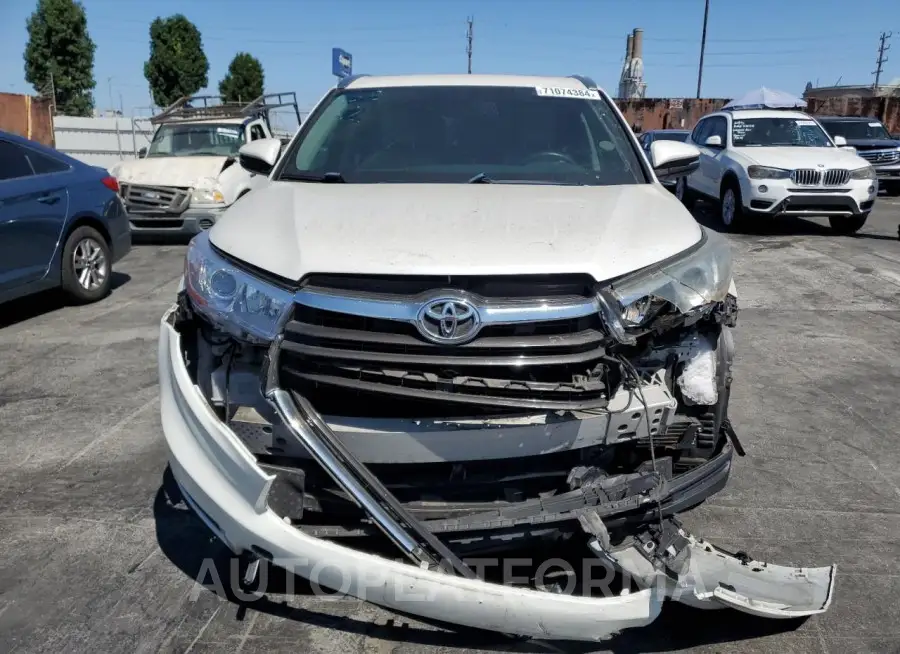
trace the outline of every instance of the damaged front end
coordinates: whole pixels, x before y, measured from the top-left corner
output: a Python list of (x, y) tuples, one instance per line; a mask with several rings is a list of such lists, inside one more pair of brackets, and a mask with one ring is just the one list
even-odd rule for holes
[[(734, 453), (743, 453), (727, 415), (733, 353), (730, 330), (738, 313), (727, 245), (713, 234), (679, 257), (600, 286), (584, 276), (461, 278), (310, 276), (298, 288), (229, 258), (201, 235), (191, 245), (177, 308), (162, 323), (159, 375), (175, 381), (164, 385), (163, 418), (174, 474), (189, 502), (231, 549), (280, 562), (334, 543), (330, 561), (355, 561), (390, 544), (414, 564), (393, 576), (427, 575), (412, 585), (480, 589), (493, 607), (471, 610), (367, 595), (364, 599), (423, 616), (526, 636), (590, 639), (651, 621), (659, 611), (650, 589), (695, 606), (732, 608), (771, 617), (793, 617), (825, 611), (832, 597), (834, 568), (781, 568), (722, 551), (688, 534), (673, 516), (719, 491), (726, 483)], [(615, 598), (581, 598), (587, 603), (563, 604), (560, 594), (538, 590), (534, 577), (514, 588), (481, 581), (470, 559), (526, 546), (582, 540), (587, 552), (631, 580)], [(528, 612), (507, 620), (506, 602), (533, 602), (536, 621), (528, 622)], [(243, 500), (251, 513), (236, 519), (234, 505), (216, 502), (215, 494)], [(177, 396), (195, 392), (204, 420), (184, 418), (192, 402)], [(378, 568), (396, 564), (380, 557), (365, 560)], [(183, 422), (199, 445), (188, 449)], [(361, 597), (361, 591), (326, 583)]]

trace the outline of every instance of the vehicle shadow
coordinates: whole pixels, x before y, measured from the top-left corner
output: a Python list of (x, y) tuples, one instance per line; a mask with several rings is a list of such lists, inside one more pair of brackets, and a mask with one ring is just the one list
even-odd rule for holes
[(173, 234), (138, 234), (132, 233), (132, 246), (150, 246), (173, 245), (187, 245), (193, 237), (193, 235)]
[(157, 540), (162, 553), (188, 577), (204, 585), (237, 607), (236, 620), (244, 621), (248, 609), (311, 626), (324, 628), (422, 647), (487, 650), (527, 654), (559, 651), (583, 654), (600, 650), (622, 653), (641, 652), (666, 652), (694, 647), (733, 643), (796, 630), (805, 620), (768, 620), (725, 609), (713, 612), (692, 609), (684, 605), (668, 602), (655, 622), (644, 628), (626, 630), (599, 642), (539, 641), (470, 628), (409, 616), (412, 621), (431, 625), (437, 629), (425, 629), (392, 619), (383, 625), (290, 605), (288, 601), (272, 599), (277, 596), (322, 597), (323, 589), (315, 589), (309, 581), (274, 566), (261, 567), (260, 582), (266, 590), (253, 597), (242, 591), (236, 578), (239, 568), (235, 557), (185, 504), (168, 466), (153, 505)]
[[(0, 314), (0, 328), (8, 327), (69, 306), (65, 296), (58, 288), (45, 291), (14, 300), (4, 304), (2, 314)], [(130, 275), (114, 270), (111, 274), (111, 292), (114, 292), (132, 279)], [(104, 299), (101, 303), (108, 300)]]
[[(763, 219), (750, 221), (741, 227), (740, 231), (730, 232), (735, 235), (762, 236), (826, 236), (832, 238), (870, 239), (875, 240), (899, 240), (897, 235), (876, 234), (863, 232), (849, 235), (839, 235), (832, 231), (829, 226), (794, 216), (788, 216), (775, 219)], [(716, 207), (698, 200), (692, 213), (696, 220), (705, 227), (720, 233), (724, 232), (716, 215)]]

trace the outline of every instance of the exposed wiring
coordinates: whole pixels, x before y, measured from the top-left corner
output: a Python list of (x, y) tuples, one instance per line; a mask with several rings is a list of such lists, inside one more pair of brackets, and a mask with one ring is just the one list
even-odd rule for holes
[[(642, 391), (640, 374), (631, 362), (626, 359), (623, 355), (618, 355), (617, 358), (623, 370), (632, 381), (634, 385), (634, 389), (643, 407), (648, 438), (652, 468), (662, 486), (662, 479), (657, 464), (653, 431), (650, 425), (650, 417), (649, 406)], [(660, 529), (663, 529), (662, 501), (660, 493), (658, 489), (656, 496), (656, 503), (657, 513)]]

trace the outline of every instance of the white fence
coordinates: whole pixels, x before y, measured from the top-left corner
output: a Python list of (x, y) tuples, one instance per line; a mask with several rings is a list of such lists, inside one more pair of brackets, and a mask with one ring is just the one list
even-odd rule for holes
[(134, 159), (138, 150), (147, 146), (154, 131), (147, 118), (109, 117), (74, 117), (56, 115), (54, 119), (54, 133), (56, 149), (88, 164), (109, 168), (120, 161), (127, 159)]

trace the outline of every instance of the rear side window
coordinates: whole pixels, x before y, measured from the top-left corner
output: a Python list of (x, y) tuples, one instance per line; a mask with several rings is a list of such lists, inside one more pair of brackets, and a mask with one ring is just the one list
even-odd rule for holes
[(28, 177), (33, 175), (33, 171), (23, 148), (11, 142), (0, 140), (0, 180), (7, 180)]
[(26, 149), (26, 155), (31, 164), (35, 174), (39, 175), (59, 172), (63, 172), (69, 170), (69, 165), (48, 155), (36, 151), (31, 149)]

